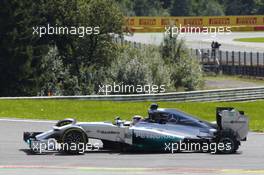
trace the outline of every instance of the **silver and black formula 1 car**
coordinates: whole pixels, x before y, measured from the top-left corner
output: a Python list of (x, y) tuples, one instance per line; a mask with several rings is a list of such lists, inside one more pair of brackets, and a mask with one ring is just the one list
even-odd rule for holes
[(114, 123), (106, 122), (77, 122), (73, 119), (65, 119), (57, 122), (55, 126), (50, 130), (45, 132), (24, 132), (24, 141), (28, 143), (30, 148), (34, 152), (39, 152), (52, 149), (55, 149), (54, 145), (60, 144), (59, 150), (71, 154), (76, 154), (80, 153), (80, 149), (83, 149), (90, 139), (96, 139), (101, 140), (102, 144), (99, 149), (109, 150), (134, 151), (169, 152), (192, 151), (220, 153), (229, 154), (234, 153), (238, 150), (241, 141), (245, 141), (248, 133), (248, 120), (243, 111), (238, 111), (231, 107), (220, 107), (216, 109), (216, 122), (212, 123), (202, 120), (175, 109), (168, 109), (158, 108), (158, 104), (152, 104), (148, 112), (148, 117), (144, 118), (140, 116), (134, 116), (131, 121), (124, 121), (117, 117)]

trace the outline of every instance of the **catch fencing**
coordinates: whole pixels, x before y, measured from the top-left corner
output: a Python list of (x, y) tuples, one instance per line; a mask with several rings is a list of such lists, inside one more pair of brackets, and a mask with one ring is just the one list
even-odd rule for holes
[[(260, 77), (264, 77), (264, 51), (262, 52), (254, 52), (228, 51), (216, 50), (214, 54), (211, 49), (190, 49), (191, 53), (196, 56), (196, 57), (200, 62), (203, 66), (206, 71), (220, 72), (220, 70), (223, 74), (232, 75), (240, 75)], [(128, 45), (134, 48), (143, 49), (148, 45), (137, 42), (134, 42), (125, 40), (118, 37), (113, 37), (114, 42), (118, 43), (122, 45)]]
[(205, 69), (212, 71), (221, 71), (225, 74), (234, 75), (244, 75), (249, 76), (264, 77), (264, 52), (245, 52), (225, 51), (217, 50), (214, 52), (209, 49), (191, 49), (191, 52), (197, 56), (197, 57), (203, 65)]

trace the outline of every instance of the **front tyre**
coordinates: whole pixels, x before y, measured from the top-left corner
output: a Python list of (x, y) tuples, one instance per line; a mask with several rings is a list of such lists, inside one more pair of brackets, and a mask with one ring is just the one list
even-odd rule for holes
[(68, 154), (84, 154), (86, 146), (86, 143), (88, 143), (88, 140), (86, 134), (82, 131), (78, 129), (70, 129), (65, 131), (62, 137), (62, 145), (63, 143), (62, 151)]

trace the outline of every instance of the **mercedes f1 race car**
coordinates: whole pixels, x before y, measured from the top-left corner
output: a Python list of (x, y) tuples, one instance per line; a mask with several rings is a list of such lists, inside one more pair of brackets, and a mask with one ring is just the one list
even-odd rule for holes
[[(57, 122), (50, 131), (42, 132), (24, 132), (24, 141), (28, 144), (30, 149), (35, 153), (41, 153), (45, 151), (62, 151), (69, 154), (78, 154), (83, 153), (88, 150), (97, 150), (101, 149), (106, 150), (133, 151), (148, 152), (169, 152), (173, 153), (180, 152), (207, 152), (225, 154), (235, 153), (238, 149), (241, 142), (246, 140), (248, 131), (248, 120), (243, 111), (238, 111), (231, 107), (218, 107), (216, 110), (216, 122), (212, 123), (202, 120), (175, 109), (169, 109), (159, 108), (157, 104), (152, 104), (148, 112), (148, 116), (145, 119), (140, 116), (134, 116), (131, 121), (125, 121), (117, 117), (113, 123), (109, 122), (78, 122), (74, 119), (65, 119)], [(91, 144), (89, 140), (101, 140), (101, 146), (98, 144)]]

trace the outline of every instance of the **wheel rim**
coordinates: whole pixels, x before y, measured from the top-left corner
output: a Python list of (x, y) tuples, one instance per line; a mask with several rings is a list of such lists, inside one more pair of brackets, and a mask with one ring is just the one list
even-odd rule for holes
[(68, 143), (79, 143), (84, 142), (82, 134), (78, 132), (71, 132), (67, 133), (67, 134), (65, 138), (65, 142)]
[[(225, 137), (226, 138), (221, 138), (219, 142), (219, 143), (223, 143), (224, 145), (224, 150), (219, 150), (223, 153), (230, 153), (234, 152), (234, 145), (235, 145), (233, 140), (231, 138)], [(227, 149), (226, 145), (229, 144), (230, 145), (230, 149)]]

